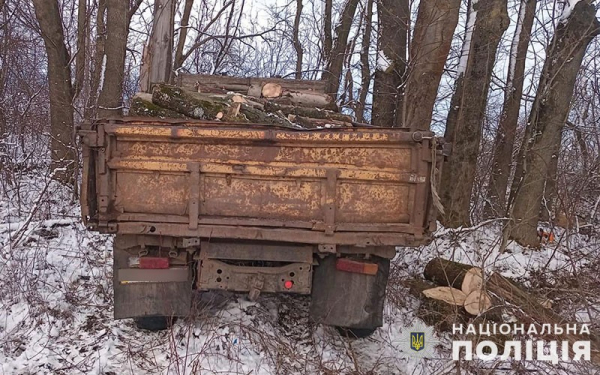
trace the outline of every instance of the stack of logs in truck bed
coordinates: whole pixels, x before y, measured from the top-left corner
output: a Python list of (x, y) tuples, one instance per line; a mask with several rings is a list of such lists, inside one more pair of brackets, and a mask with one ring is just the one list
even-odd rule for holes
[(321, 81), (298, 80), (275, 78), (244, 78), (204, 75), (180, 75), (176, 81), (177, 85), (155, 84), (152, 88), (152, 93), (138, 93), (133, 98), (129, 114), (131, 116), (212, 120), (227, 122), (268, 124), (303, 129), (353, 126), (352, 117), (338, 112), (333, 98), (325, 93), (325, 83)]

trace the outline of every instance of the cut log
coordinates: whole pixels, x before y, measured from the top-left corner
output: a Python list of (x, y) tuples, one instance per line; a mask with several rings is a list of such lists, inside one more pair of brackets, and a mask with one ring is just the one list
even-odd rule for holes
[(289, 121), (295, 122), (305, 128), (310, 129), (332, 127), (352, 127), (352, 123), (337, 120), (325, 119), (317, 119), (294, 115), (288, 115), (288, 120), (292, 116), (293, 120)]
[(424, 278), (439, 285), (454, 287), (462, 290), (463, 282), (466, 274), (473, 266), (447, 260), (438, 257), (431, 260), (426, 266), (424, 270)]
[(263, 97), (268, 98), (276, 98), (281, 96), (283, 91), (281, 85), (277, 83), (270, 83), (270, 82), (265, 84), (262, 88), (261, 93)]
[(177, 87), (162, 84), (153, 86), (152, 102), (157, 105), (195, 119), (214, 120), (217, 116), (219, 112), (226, 113), (229, 106), (225, 100), (185, 90)]
[(461, 285), (461, 289), (467, 296), (474, 291), (481, 290), (483, 286), (483, 273), (481, 269), (474, 266), (465, 273), (463, 281)]
[(231, 100), (235, 103), (245, 103), (249, 102), (241, 95), (238, 94), (231, 96)]
[(281, 118), (280, 116), (270, 113), (266, 113), (250, 105), (241, 103), (240, 114), (244, 117), (247, 122), (258, 124), (269, 124), (293, 128), (297, 129), (298, 127), (289, 122), (286, 118)]
[(315, 119), (328, 119), (351, 123), (352, 121), (352, 117), (347, 115), (342, 114), (331, 111), (318, 109), (319, 108), (311, 108), (299, 107), (288, 105), (283, 105), (275, 103), (270, 102), (266, 102), (264, 105), (265, 110), (269, 112), (275, 112), (280, 111), (286, 115), (290, 115), (290, 114), (299, 116), (308, 117)]
[(447, 287), (436, 287), (434, 288), (425, 290), (422, 292), (425, 297), (442, 301), (447, 303), (451, 305), (463, 306), (466, 298), (466, 295), (460, 290), (455, 288)]
[(188, 118), (185, 116), (175, 111), (170, 110), (159, 106), (152, 103), (152, 95), (145, 93), (138, 93), (132, 98), (131, 105), (129, 111), (129, 116), (149, 117), (168, 118)]
[(489, 310), (492, 306), (492, 301), (488, 294), (484, 290), (479, 289), (471, 292), (466, 298), (464, 302), (464, 306), (466, 311), (470, 314), (474, 316), (478, 316)]
[(407, 281), (403, 281), (403, 285), (409, 288), (409, 292), (421, 301), (417, 311), (417, 316), (427, 324), (436, 327), (437, 330), (445, 332), (451, 332), (454, 324), (467, 324), (468, 320), (467, 315), (464, 310), (464, 306), (460, 305), (450, 304), (442, 300), (427, 297), (424, 292), (428, 290), (435, 289), (435, 285), (429, 282), (417, 279)]
[[(314, 92), (303, 91), (289, 92), (283, 92), (282, 98), (283, 100), (287, 99), (291, 105), (307, 107), (312, 107), (335, 110), (337, 109), (332, 97), (330, 95)], [(286, 102), (281, 104), (287, 104)]]

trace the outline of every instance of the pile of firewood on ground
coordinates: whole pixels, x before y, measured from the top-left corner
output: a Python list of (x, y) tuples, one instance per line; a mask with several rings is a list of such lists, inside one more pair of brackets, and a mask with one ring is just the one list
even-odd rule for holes
[[(496, 272), (487, 277), (481, 268), (440, 258), (433, 258), (426, 266), (423, 273), (424, 279), (414, 279), (404, 282), (411, 294), (420, 299), (420, 305), (416, 315), (426, 323), (435, 326), (438, 330), (451, 332), (454, 324), (472, 324), (479, 325), (511, 323), (515, 322), (522, 323), (526, 326), (535, 325), (539, 333), (543, 324), (557, 325), (562, 327), (575, 323), (574, 318), (563, 317), (554, 311), (550, 301), (535, 295), (517, 282)], [(592, 331), (590, 337), (583, 338), (565, 333), (562, 337), (550, 338), (574, 342), (580, 340), (590, 340), (592, 361), (600, 364), (600, 337)], [(507, 341), (513, 339), (506, 337)]]
[(332, 97), (324, 92), (325, 86), (324, 81), (293, 80), (274, 78), (243, 78), (203, 75), (183, 75), (178, 78), (177, 85), (155, 84), (152, 88), (152, 93), (137, 93), (132, 100), (129, 115), (133, 116), (209, 120), (240, 123), (271, 124), (293, 128), (311, 129), (329, 127), (346, 127), (353, 126), (352, 117), (339, 113)]

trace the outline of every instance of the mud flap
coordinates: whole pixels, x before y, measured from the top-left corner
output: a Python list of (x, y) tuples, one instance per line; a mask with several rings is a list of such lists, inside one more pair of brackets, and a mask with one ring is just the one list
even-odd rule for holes
[(374, 257), (368, 262), (377, 264), (378, 268), (376, 275), (370, 275), (336, 270), (336, 256), (329, 256), (319, 261), (319, 265), (314, 268), (311, 309), (310, 308), (311, 319), (317, 323), (355, 329), (374, 329), (383, 325), (383, 310), (386, 286), (389, 275), (389, 259)]
[(118, 235), (114, 247), (113, 283), (114, 293), (114, 318), (119, 319), (152, 316), (162, 316), (173, 317), (189, 315), (191, 309), (192, 283), (191, 276), (188, 281), (178, 282), (144, 282), (124, 283), (119, 278), (120, 271), (127, 270), (129, 257), (138, 255), (139, 247), (133, 247), (128, 249), (119, 246)]

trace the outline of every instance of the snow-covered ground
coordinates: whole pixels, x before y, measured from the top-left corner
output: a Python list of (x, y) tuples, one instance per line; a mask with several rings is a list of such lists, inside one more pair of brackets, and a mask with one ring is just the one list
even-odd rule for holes
[[(113, 321), (112, 316), (112, 237), (86, 231), (79, 220), (79, 208), (69, 190), (52, 183), (45, 194), (39, 198), (46, 181), (43, 177), (27, 177), (19, 186), (0, 191), (0, 374), (398, 374), (517, 373), (523, 370), (513, 363), (471, 363), (470, 367), (450, 361), (450, 334), (440, 335), (435, 359), (420, 360), (403, 351), (401, 341), (410, 326), (419, 321), (417, 310), (419, 302), (400, 285), (400, 281), (421, 274), (424, 266), (435, 255), (485, 267), (486, 272), (497, 271), (536, 288), (553, 299), (558, 309), (570, 314), (574, 312), (581, 321), (597, 321), (598, 303), (579, 308), (566, 293), (558, 294), (550, 285), (575, 271), (582, 272), (597, 259), (600, 247), (597, 237), (567, 236), (557, 232), (557, 245), (548, 246), (539, 251), (531, 251), (509, 243), (510, 252), (499, 254), (499, 226), (496, 222), (474, 230), (459, 231), (439, 230), (432, 245), (417, 249), (401, 248), (393, 263), (385, 311), (385, 325), (368, 339), (344, 339), (332, 327), (316, 326), (308, 321), (309, 298), (305, 297), (264, 295), (256, 302), (249, 302), (243, 295), (225, 294), (207, 294), (197, 297), (203, 306), (195, 317), (179, 320), (171, 330), (155, 333), (138, 331), (131, 320)], [(589, 373), (568, 364), (551, 365), (537, 364), (528, 372), (565, 373)]]

